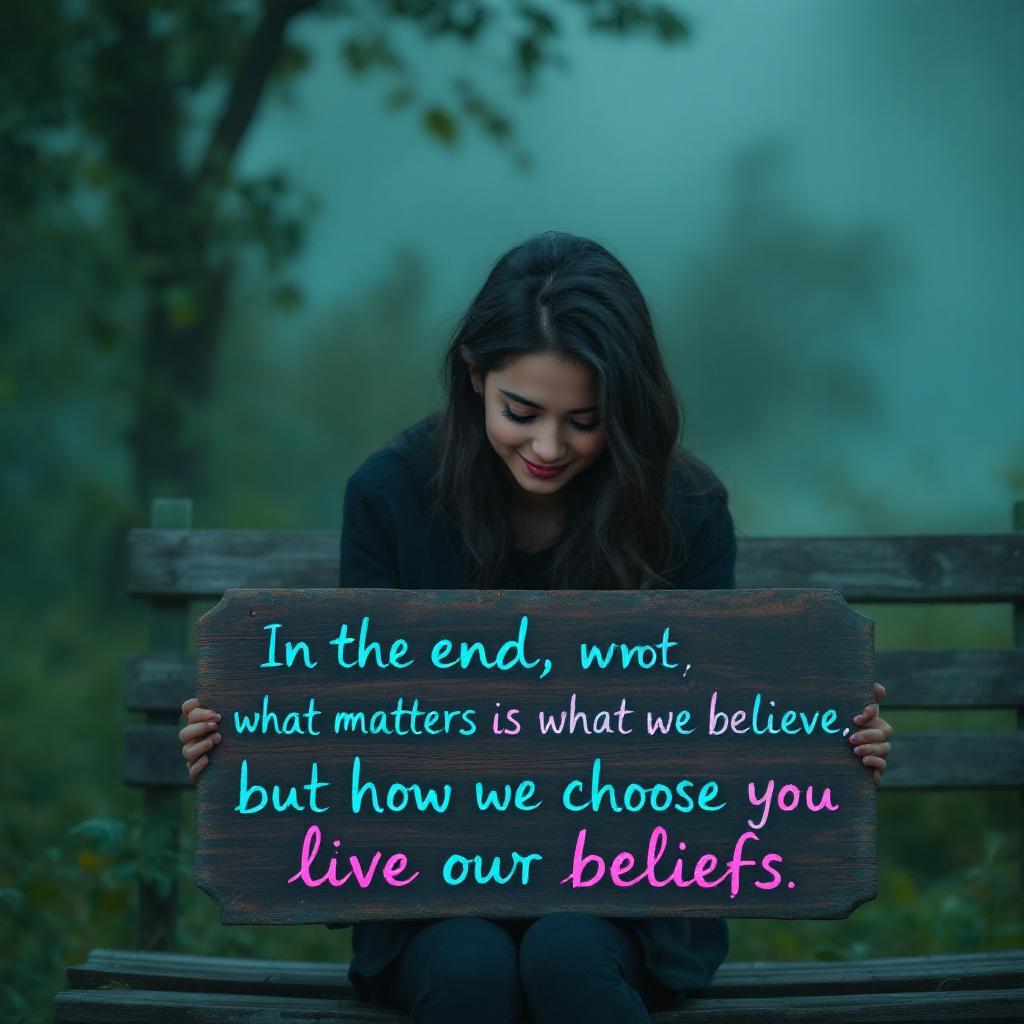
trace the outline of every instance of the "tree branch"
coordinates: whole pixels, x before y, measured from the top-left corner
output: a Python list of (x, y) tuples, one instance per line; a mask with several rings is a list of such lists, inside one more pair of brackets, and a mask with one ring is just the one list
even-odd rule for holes
[(200, 181), (223, 172), (230, 164), (252, 120), (271, 72), (283, 45), (285, 31), (292, 19), (319, 5), (322, 0), (265, 0), (263, 16), (252, 35), (238, 64), (228, 100), (212, 137), (197, 177)]

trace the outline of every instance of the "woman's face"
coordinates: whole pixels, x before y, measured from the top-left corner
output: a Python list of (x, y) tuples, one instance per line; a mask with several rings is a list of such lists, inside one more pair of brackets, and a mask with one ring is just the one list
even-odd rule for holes
[(502, 369), (490, 372), (483, 381), (471, 363), (470, 372), (474, 387), (484, 398), (486, 432), (490, 443), (524, 491), (538, 495), (554, 494), (595, 461), (604, 450), (607, 441), (598, 410), (598, 388), (588, 367), (549, 353), (534, 353), (519, 358)]

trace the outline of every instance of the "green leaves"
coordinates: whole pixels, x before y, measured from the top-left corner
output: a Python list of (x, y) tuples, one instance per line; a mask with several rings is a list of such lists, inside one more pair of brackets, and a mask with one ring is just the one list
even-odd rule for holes
[(517, 13), (523, 26), (514, 44), (520, 70), (525, 78), (529, 80), (546, 64), (559, 63), (555, 55), (548, 46), (559, 33), (559, 26), (553, 16), (545, 10), (528, 4), (518, 6)]
[(341, 60), (354, 75), (386, 74), (385, 109), (406, 110), (431, 140), (452, 149), (474, 131), (503, 148), (521, 169), (530, 163), (518, 142), (510, 99), (538, 82), (545, 69), (561, 67), (567, 13), (596, 31), (644, 32), (670, 42), (685, 36), (685, 25), (669, 8), (647, 0), (500, 0), (77, 0), (5, 0), (0, 6), (0, 231), (28, 211), (79, 225), (85, 208), (97, 211), (87, 228), (119, 251), (125, 271), (82, 315), (75, 343), (126, 361), (120, 378), (133, 408), (124, 416), (139, 497), (158, 485), (203, 492), (203, 451), (190, 425), (213, 393), (215, 358), (237, 268), (260, 268), (280, 308), (293, 308), (299, 293), (279, 276), (301, 247), (313, 202), (293, 189), (281, 173), (254, 174), (239, 169), (236, 157), (271, 88), (296, 80), (309, 65), (312, 49), (294, 29), (315, 16), (339, 24)]
[(428, 133), (432, 135), (446, 145), (451, 145), (456, 140), (458, 133), (458, 125), (455, 119), (443, 108), (439, 106), (430, 106), (424, 112), (424, 125)]
[(667, 43), (679, 42), (689, 38), (690, 30), (686, 22), (670, 8), (661, 4), (645, 2), (645, 0), (574, 0), (589, 12), (589, 23), (591, 28), (597, 31), (625, 34), (638, 31), (650, 31), (654, 36)]
[[(509, 0), (497, 5), (486, 5), (476, 0), (351, 0), (345, 12), (357, 25), (341, 46), (342, 60), (352, 73), (360, 76), (379, 70), (398, 80), (385, 99), (388, 110), (417, 105), (419, 118), (428, 136), (445, 146), (453, 146), (462, 136), (466, 127), (472, 126), (509, 151), (517, 165), (526, 168), (530, 159), (514, 145), (515, 127), (510, 114), (492, 101), (486, 100), (476, 86), (472, 60), (450, 80), (451, 97), (435, 95), (421, 100), (422, 80), (432, 76), (418, 65), (409, 43), (411, 27), (425, 40), (450, 38), (487, 52), (487, 60), (510, 74), (515, 85), (525, 90), (534, 85), (545, 68), (565, 68), (566, 60), (557, 45), (563, 36), (562, 14), (566, 6), (534, 0)], [(585, 11), (587, 28), (624, 35), (643, 31), (663, 42), (674, 43), (689, 37), (688, 25), (670, 7), (644, 0), (574, 0)]]
[(393, 50), (386, 34), (378, 31), (370, 33), (352, 36), (342, 44), (341, 55), (349, 70), (358, 75), (379, 69), (384, 69), (398, 72), (406, 66), (397, 53)]

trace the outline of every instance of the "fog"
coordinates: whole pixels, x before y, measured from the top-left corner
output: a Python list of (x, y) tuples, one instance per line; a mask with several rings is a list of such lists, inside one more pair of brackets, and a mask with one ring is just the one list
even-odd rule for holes
[[(305, 311), (279, 324), (281, 347), (302, 346), (309, 322), (357, 299), (392, 273), (397, 252), (415, 252), (426, 266), (425, 344), (438, 346), (500, 252), (538, 230), (557, 229), (598, 237), (631, 268), (652, 305), (689, 415), (687, 441), (713, 464), (733, 492), (738, 522), (756, 532), (1007, 528), (1014, 469), (1024, 462), (1024, 9), (1016, 2), (787, 0), (773, 3), (692, 0), (683, 6), (694, 35), (682, 46), (602, 39), (574, 30), (563, 40), (567, 69), (547, 72), (534, 94), (518, 98), (486, 55), (477, 56), (479, 86), (511, 111), (533, 168), (523, 172), (504, 149), (468, 133), (448, 150), (427, 138), (407, 113), (383, 114), (384, 81), (354, 79), (341, 69), (329, 22), (305, 26), (318, 59), (287, 99), (267, 106), (244, 155), (248, 169), (280, 168), (318, 202), (296, 275), (306, 295)], [(450, 53), (422, 50), (426, 78), (443, 86)], [(760, 357), (731, 379), (752, 350)]]

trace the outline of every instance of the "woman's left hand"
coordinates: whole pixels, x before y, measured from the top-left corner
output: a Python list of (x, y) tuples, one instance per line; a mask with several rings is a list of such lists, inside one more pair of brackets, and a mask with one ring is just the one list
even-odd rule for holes
[(885, 695), (885, 688), (876, 682), (874, 686), (875, 703), (866, 707), (863, 712), (852, 719), (859, 729), (848, 737), (851, 744), (854, 744), (854, 753), (860, 756), (864, 765), (873, 769), (874, 782), (877, 786), (886, 767), (886, 758), (891, 750), (890, 738), (893, 731), (891, 726), (879, 716), (879, 705)]

